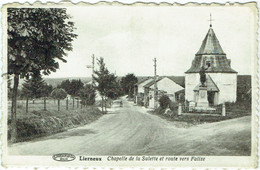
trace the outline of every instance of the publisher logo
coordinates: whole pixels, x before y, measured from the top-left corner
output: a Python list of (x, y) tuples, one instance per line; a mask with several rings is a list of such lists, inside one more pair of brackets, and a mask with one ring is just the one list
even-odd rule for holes
[(72, 161), (76, 158), (73, 154), (67, 153), (58, 153), (60, 154), (56, 154), (51, 157), (54, 159), (54, 160), (63, 162)]

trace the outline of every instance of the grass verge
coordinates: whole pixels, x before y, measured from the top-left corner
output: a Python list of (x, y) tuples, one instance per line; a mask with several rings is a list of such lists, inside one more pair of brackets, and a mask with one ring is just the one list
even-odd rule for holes
[(222, 116), (219, 114), (214, 115), (212, 114), (198, 114), (200, 113), (192, 114), (183, 114), (178, 116), (177, 112), (178, 112), (177, 107), (174, 107), (171, 111), (169, 108), (166, 112), (166, 109), (163, 109), (160, 107), (153, 111), (150, 111), (151, 114), (154, 114), (160, 117), (169, 121), (187, 122), (186, 126), (191, 126), (206, 123), (218, 122), (220, 121), (241, 117), (251, 115), (251, 111), (250, 104), (236, 103), (227, 103), (226, 106), (226, 116)]
[[(24, 109), (19, 109), (18, 107), (17, 114), (17, 142), (27, 141), (32, 139), (57, 133), (65, 131), (65, 130), (90, 123), (100, 118), (103, 114), (99, 109), (93, 106), (89, 106), (86, 108), (78, 108), (74, 110), (66, 110), (58, 111), (55, 109), (51, 109), (47, 111), (36, 109), (38, 110), (33, 110), (28, 113), (25, 113)], [(10, 138), (10, 123), (12, 122), (8, 118), (8, 141)]]

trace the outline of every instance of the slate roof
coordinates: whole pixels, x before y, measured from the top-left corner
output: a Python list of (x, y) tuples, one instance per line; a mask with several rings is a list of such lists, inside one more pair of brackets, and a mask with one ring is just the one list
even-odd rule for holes
[(192, 61), (192, 65), (190, 69), (189, 69), (184, 73), (198, 73), (200, 70), (202, 65), (205, 65), (206, 60), (209, 60), (211, 64), (210, 63), (210, 67), (206, 70), (206, 73), (218, 72), (225, 73), (237, 73), (236, 71), (232, 69), (228, 60), (225, 53), (224, 53), (216, 36), (211, 26), (206, 36), (203, 41), (201, 46), (199, 50), (196, 54), (194, 60)]
[(203, 41), (201, 46), (198, 52), (196, 53), (199, 54), (225, 54), (221, 47), (219, 42), (212, 28), (211, 26), (206, 36)]
[[(219, 89), (210, 76), (211, 75), (206, 75), (206, 79), (207, 91), (218, 92), (219, 90)], [(199, 83), (194, 89), (194, 91), (199, 91), (199, 86), (201, 86), (201, 83)]]

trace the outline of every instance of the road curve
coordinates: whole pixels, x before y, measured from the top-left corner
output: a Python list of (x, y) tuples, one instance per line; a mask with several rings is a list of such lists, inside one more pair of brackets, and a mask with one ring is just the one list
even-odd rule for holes
[[(157, 116), (146, 113), (145, 109), (134, 105), (123, 98), (123, 107), (113, 107), (111, 111), (93, 123), (57, 134), (32, 141), (14, 144), (8, 147), (8, 153), (11, 155), (52, 155), (58, 153), (70, 153), (76, 155), (242, 155), (246, 155), (250, 154), (250, 117), (245, 117), (237, 119), (214, 123), (201, 125), (189, 128), (177, 128), (175, 122), (169, 122)], [(244, 149), (241, 153), (241, 147)]]

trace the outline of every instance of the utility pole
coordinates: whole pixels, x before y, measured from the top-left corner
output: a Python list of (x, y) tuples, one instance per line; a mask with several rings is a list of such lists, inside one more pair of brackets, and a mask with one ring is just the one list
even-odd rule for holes
[(92, 84), (94, 87), (94, 81), (93, 77), (94, 73), (95, 61), (95, 57), (93, 53), (92, 58), (92, 65), (87, 65), (87, 68), (92, 68)]
[(155, 57), (153, 61), (154, 61), (154, 107), (156, 110), (157, 106), (157, 96), (158, 98), (157, 94), (157, 90), (158, 92), (157, 87), (157, 60)]
[(92, 84), (94, 87), (94, 79), (93, 78), (94, 74), (95, 62), (95, 57), (93, 53), (92, 58)]

